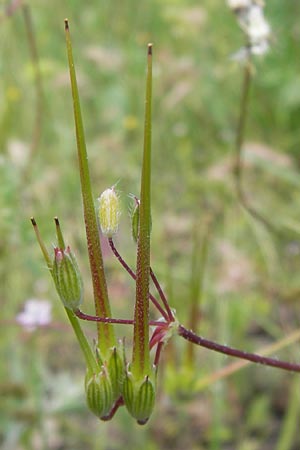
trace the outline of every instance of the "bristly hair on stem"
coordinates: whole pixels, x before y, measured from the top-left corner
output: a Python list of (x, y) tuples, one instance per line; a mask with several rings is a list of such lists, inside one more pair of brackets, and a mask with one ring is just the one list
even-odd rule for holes
[(148, 44), (147, 73), (146, 88), (145, 111), (144, 138), (144, 143), (141, 182), (139, 226), (138, 229), (137, 254), (136, 287), (136, 297), (134, 317), (135, 318), (133, 344), (133, 353), (131, 370), (135, 377), (142, 377), (150, 373), (149, 331), (149, 288), (150, 266), (150, 244), (151, 222), (151, 125), (152, 103), (152, 44)]

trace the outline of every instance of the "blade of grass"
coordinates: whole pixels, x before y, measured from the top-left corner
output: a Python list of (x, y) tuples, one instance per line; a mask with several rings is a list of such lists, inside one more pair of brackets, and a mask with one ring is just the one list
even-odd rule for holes
[(298, 434), (300, 407), (300, 391), (299, 378), (295, 376), (293, 382), (291, 383), (289, 400), (288, 409), (283, 422), (281, 429), (281, 431), (276, 448), (276, 450), (288, 450), (292, 448), (295, 441), (296, 433)]
[[(190, 303), (189, 328), (197, 332), (200, 318), (201, 316), (201, 305), (203, 293), (204, 277), (208, 253), (208, 249), (211, 230), (211, 218), (207, 217), (202, 228), (200, 237), (200, 226), (197, 220), (195, 223), (193, 233), (193, 246), (191, 270), (190, 289)], [(190, 341), (187, 344), (185, 363), (192, 369), (195, 365), (195, 347)]]

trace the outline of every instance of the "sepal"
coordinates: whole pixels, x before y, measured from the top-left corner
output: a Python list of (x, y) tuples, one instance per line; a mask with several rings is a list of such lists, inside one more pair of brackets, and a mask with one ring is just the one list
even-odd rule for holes
[(102, 366), (101, 370), (96, 374), (88, 370), (85, 380), (85, 386), (86, 398), (87, 404), (89, 408), (95, 415), (101, 419), (105, 419), (106, 416), (108, 416), (114, 404), (114, 397), (112, 384), (106, 367)]
[(116, 399), (120, 396), (122, 392), (124, 379), (125, 375), (125, 362), (123, 353), (123, 343), (121, 342), (119, 346), (112, 348), (110, 357), (109, 357), (107, 365), (107, 369), (111, 380), (113, 391), (114, 398)]
[(155, 375), (154, 373), (149, 376), (148, 375), (143, 378), (138, 380), (134, 378), (133, 374), (129, 371), (127, 371), (125, 377), (123, 387), (123, 398), (127, 409), (130, 414), (137, 420), (138, 424), (142, 425), (146, 424), (150, 417), (154, 408), (155, 402), (156, 393), (155, 380)]
[(82, 302), (83, 296), (83, 283), (75, 257), (68, 246), (66, 249), (54, 248), (54, 254), (55, 252), (54, 261), (52, 267), (52, 273), (56, 288), (57, 291), (65, 307), (71, 310), (74, 310), (78, 308)]

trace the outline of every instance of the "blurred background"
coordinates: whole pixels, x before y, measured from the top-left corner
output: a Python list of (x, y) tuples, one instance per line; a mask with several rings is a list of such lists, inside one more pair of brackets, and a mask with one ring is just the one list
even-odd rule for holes
[[(4, 450), (158, 449), (225, 450), (299, 450), (300, 390), (299, 376), (274, 369), (251, 365), (244, 368), (232, 366), (233, 360), (198, 347), (193, 350), (178, 337), (165, 349), (159, 374), (158, 399), (153, 417), (145, 427), (138, 427), (123, 408), (110, 423), (102, 423), (87, 410), (84, 397), (84, 362), (35, 240), (29, 218), (34, 215), (50, 252), (55, 239), (53, 216), (59, 216), (66, 239), (76, 253), (85, 282), (84, 312), (94, 313), (82, 213), (71, 97), (64, 36), (63, 18), (69, 18), (82, 106), (95, 200), (105, 188), (116, 184), (124, 206), (116, 244), (128, 263), (135, 265), (135, 246), (130, 235), (129, 194), (139, 194), (143, 123), (146, 49), (148, 41), (154, 43), (152, 265), (181, 323), (189, 325), (194, 316), (194, 326), (202, 336), (246, 350), (259, 352), (272, 343), (279, 344), (272, 356), (299, 363), (300, 281), (298, 273), (300, 260), (299, 223), (300, 211), (299, 178), (300, 114), (300, 2), (267, 1), (265, 15), (272, 28), (271, 51), (255, 60), (246, 134), (243, 150), (243, 186), (250, 204), (281, 231), (270, 230), (239, 206), (233, 175), (235, 138), (244, 69), (231, 56), (244, 45), (244, 37), (225, 1), (215, 0), (124, 0), (58, 1), (33, 0), (29, 2), (1, 1), (0, 32), (0, 252), (1, 302), (0, 335), (0, 448)], [(134, 285), (104, 245), (103, 251), (114, 317), (133, 317)], [(25, 326), (29, 307), (44, 327)], [(119, 325), (117, 334), (131, 339), (131, 328)], [(91, 342), (95, 336), (95, 325), (83, 324)], [(281, 342), (288, 336), (290, 345)]]

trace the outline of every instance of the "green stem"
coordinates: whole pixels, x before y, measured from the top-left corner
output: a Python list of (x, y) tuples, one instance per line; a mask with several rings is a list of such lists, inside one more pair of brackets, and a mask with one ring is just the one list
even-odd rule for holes
[(144, 143), (141, 182), (140, 208), (139, 231), (138, 235), (137, 252), (136, 289), (136, 297), (134, 317), (135, 321), (134, 326), (132, 369), (133, 374), (137, 377), (142, 377), (150, 373), (149, 331), (149, 286), (150, 264), (150, 243), (151, 221), (151, 113), (152, 91), (152, 44), (148, 44), (148, 51), (147, 77), (146, 86), (145, 116), (144, 133)]
[(55, 217), (54, 220), (56, 228), (57, 239), (58, 247), (63, 250), (66, 248), (65, 243), (61, 229), (58, 217)]
[[(77, 145), (81, 186), (86, 232), (90, 266), (93, 285), (95, 308), (96, 315), (103, 317), (111, 317), (111, 312), (109, 302), (100, 241), (97, 221), (92, 193), (85, 138), (78, 91), (69, 28), (68, 21), (65, 20), (66, 41), (73, 101), (73, 105), (75, 122)], [(98, 323), (98, 338), (100, 350), (104, 356), (108, 349), (116, 344), (116, 342), (113, 325), (104, 323)]]
[(40, 234), (39, 229), (35, 220), (34, 217), (31, 217), (31, 222), (34, 229), (35, 234), (42, 253), (47, 266), (50, 271), (50, 272), (52, 276), (52, 261), (49, 254), (47, 249), (42, 239)]
[[(67, 315), (75, 333), (85, 358), (86, 362), (88, 366), (93, 372), (97, 372), (99, 369), (96, 359), (84, 334), (77, 318), (73, 312), (67, 308), (65, 308)], [(36, 221), (32, 216), (31, 220), (36, 236), (38, 242), (40, 247), (46, 263), (52, 277), (53, 277), (52, 266), (52, 262), (50, 256), (42, 239)], [(64, 239), (61, 230), (58, 218), (55, 218), (56, 229), (59, 247), (64, 248), (65, 246)]]
[(243, 187), (243, 173), (242, 150), (245, 137), (246, 124), (248, 115), (249, 97), (251, 85), (252, 75), (251, 55), (249, 54), (247, 61), (245, 63), (244, 75), (243, 80), (239, 114), (237, 128), (235, 146), (235, 158), (234, 171), (236, 191), (238, 200), (244, 209), (256, 220), (260, 222), (268, 229), (273, 232), (278, 231), (278, 226), (274, 225), (264, 216), (253, 207), (249, 202), (245, 194)]
[(239, 114), (237, 128), (235, 146), (236, 155), (235, 156), (235, 163), (234, 167), (236, 187), (238, 197), (241, 202), (244, 198), (242, 186), (242, 173), (243, 169), (242, 160), (242, 148), (244, 141), (245, 132), (249, 101), (249, 97), (251, 81), (251, 60), (249, 56), (249, 60), (246, 61), (245, 65), (242, 89)]
[(67, 308), (64, 308), (67, 314), (70, 322), (72, 326), (85, 358), (88, 367), (93, 373), (97, 373), (99, 371), (99, 367), (95, 357), (84, 333), (83, 332), (79, 322), (73, 311), (72, 311)]

